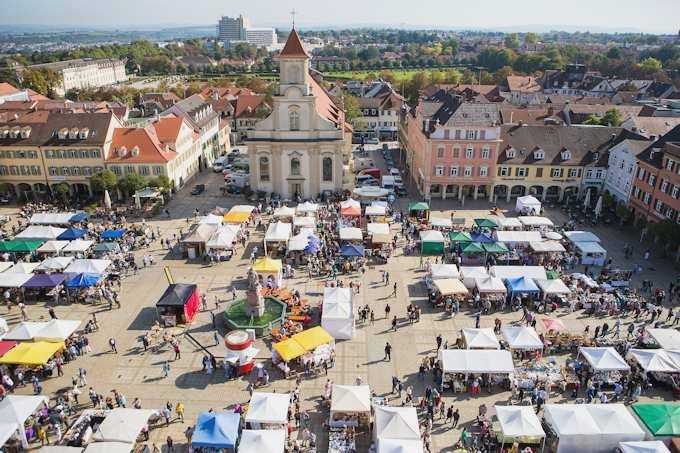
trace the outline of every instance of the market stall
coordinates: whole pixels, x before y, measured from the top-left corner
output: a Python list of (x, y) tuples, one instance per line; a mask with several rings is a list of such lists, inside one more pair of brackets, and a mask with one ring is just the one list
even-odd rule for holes
[(36, 252), (44, 254), (59, 254), (62, 249), (68, 245), (69, 241), (67, 240), (48, 240), (35, 250)]
[(319, 204), (306, 201), (307, 202), (300, 203), (296, 208), (296, 214), (299, 215), (304, 215), (315, 214), (319, 209)]
[(462, 328), (462, 337), (464, 341), (465, 348), (469, 350), (474, 349), (500, 349), (500, 345), (492, 328)]
[(265, 248), (265, 252), (271, 252), (274, 247), (285, 248), (292, 235), (292, 226), (290, 223), (276, 222), (270, 224), (267, 229), (264, 240)]
[(294, 334), (289, 338), (272, 345), (272, 359), (275, 365), (287, 375), (291, 368), (292, 361), (298, 359), (303, 363), (312, 363), (316, 366), (320, 365), (322, 361), (330, 360), (330, 356), (335, 346), (334, 339), (326, 330), (319, 326)]
[(601, 242), (599, 237), (593, 233), (586, 231), (577, 230), (573, 231), (568, 231), (564, 232), (564, 236), (572, 243), (585, 242)]
[(542, 427), (541, 422), (535, 413), (532, 407), (526, 406), (502, 406), (494, 405), (499, 426), (499, 441), (502, 446), (508, 443), (529, 444), (542, 444), (545, 438), (545, 433)]
[(522, 277), (525, 277), (529, 279), (547, 279), (547, 275), (543, 266), (491, 266), (490, 270), (490, 274), (503, 280)]
[(30, 368), (39, 367), (46, 365), (54, 355), (64, 349), (64, 343), (47, 342), (41, 341), (20, 343), (16, 346), (7, 352), (4, 356), (0, 357), (0, 364), (11, 365), (25, 366)]
[(22, 287), (25, 283), (33, 277), (33, 274), (19, 273), (8, 273), (4, 272), (6, 273), (2, 273), (2, 278), (0, 278), (0, 288), (18, 288)]
[(333, 384), (332, 388), (330, 412), (330, 419), (329, 423), (331, 427), (349, 427), (368, 426), (370, 422), (371, 406), (371, 393), (369, 385), (357, 385), (359, 386)]
[(431, 217), (429, 221), (431, 227), (441, 229), (449, 229), (453, 228), (453, 224), (450, 218), (432, 217)]
[(529, 245), (531, 249), (534, 253), (561, 253), (566, 252), (565, 248), (559, 241), (553, 240), (545, 240), (547, 241), (535, 242), (530, 242)]
[(41, 395), (34, 396), (18, 395), (6, 395), (0, 402), (0, 446), (3, 446), (9, 438), (16, 434), (20, 440), (21, 445), (24, 449), (28, 449), (29, 445), (24, 427), (26, 421), (43, 407), (48, 404), (48, 398)]
[(14, 240), (37, 241), (43, 241), (56, 240), (60, 235), (66, 231), (66, 229), (49, 226), (43, 226), (31, 225), (15, 236)]
[(206, 244), (218, 229), (218, 226), (213, 224), (198, 224), (189, 230), (189, 231), (180, 241), (184, 250), (186, 250), (187, 257), (190, 259), (195, 259), (203, 255), (206, 250)]
[(387, 206), (379, 202), (374, 202), (365, 208), (364, 215), (368, 218), (369, 222), (384, 223), (386, 219), (387, 213)]
[(428, 203), (424, 202), (415, 202), (408, 205), (408, 213), (409, 217), (415, 218), (415, 219), (426, 222), (429, 218), (430, 207), (429, 207)]
[(652, 328), (648, 327), (644, 329), (647, 336), (648, 336), (657, 344), (662, 348), (668, 350), (680, 350), (680, 331), (673, 328)]
[(361, 229), (356, 227), (340, 227), (339, 232), (339, 236), (340, 240), (345, 241), (363, 241), (363, 235)]
[(460, 266), (460, 276), (466, 288), (471, 289), (475, 288), (475, 279), (483, 279), (489, 277), (489, 274), (485, 266)]
[(76, 216), (76, 212), (62, 212), (54, 213), (42, 212), (33, 214), (29, 219), (29, 223), (33, 225), (66, 225), (70, 224), (73, 220), (72, 219)]
[(631, 349), (628, 354), (645, 372), (658, 374), (665, 373), (680, 373), (680, 351), (675, 351), (660, 349)]
[(510, 350), (538, 350), (543, 349), (544, 345), (534, 328), (526, 326), (502, 326), (501, 331), (502, 335)]
[(647, 432), (647, 438), (650, 440), (660, 440), (667, 441), (672, 437), (676, 437), (680, 436), (680, 403), (676, 402), (659, 402), (657, 403), (634, 403), (631, 408)]
[(643, 441), (646, 435), (623, 404), (546, 404), (544, 410), (544, 419), (550, 431), (549, 448), (557, 453), (578, 453), (586, 451), (594, 453), (610, 453), (623, 441)]
[(21, 322), (8, 332), (4, 335), (4, 340), (23, 341), (32, 341), (40, 330), (44, 329), (45, 323), (43, 322), (36, 322), (25, 321)]
[(25, 240), (15, 239), (13, 240), (0, 241), (0, 252), (4, 252), (16, 254), (22, 254), (31, 253), (37, 249), (45, 240)]
[(70, 242), (67, 246), (62, 249), (62, 255), (69, 254), (83, 254), (89, 250), (94, 244), (94, 241), (90, 240), (77, 239)]
[(324, 292), (322, 306), (321, 325), (334, 339), (353, 339), (355, 331), (355, 323), (352, 291), (350, 288), (338, 287), (325, 287)]
[(291, 221), (294, 217), (296, 212), (295, 208), (290, 207), (286, 206), (282, 206), (275, 209), (272, 215), (276, 219), (285, 219)]
[(597, 242), (577, 242), (574, 244), (577, 254), (579, 255), (581, 264), (586, 265), (604, 266), (607, 258), (607, 251)]
[(432, 302), (436, 304), (444, 303), (444, 299), (449, 297), (456, 298), (462, 298), (470, 293), (463, 283), (458, 279), (446, 278), (444, 279), (437, 279), (432, 282), (436, 292), (436, 299)]
[(287, 431), (283, 429), (275, 430), (252, 430), (244, 429), (241, 433), (238, 449), (238, 453), (284, 453)]
[(539, 287), (544, 298), (551, 296), (571, 294), (572, 290), (560, 279), (534, 279), (534, 281), (538, 287)]
[(196, 449), (223, 450), (235, 452), (238, 439), (240, 420), (240, 415), (232, 412), (204, 412), (199, 414), (191, 440), (191, 449)]
[(517, 218), (524, 228), (539, 228), (554, 227), (554, 223), (550, 219), (546, 217), (532, 216), (521, 216)]
[(480, 294), (485, 295), (504, 295), (507, 293), (507, 289), (504, 283), (500, 278), (491, 276), (486, 276), (488, 277), (474, 278), (474, 286)]
[(492, 216), (491, 219), (498, 225), (499, 229), (504, 230), (521, 229), (523, 225), (516, 217), (512, 217)]
[(340, 203), (341, 210), (340, 211), (341, 216), (348, 217), (361, 217), (361, 206), (359, 201), (350, 198), (345, 200)]
[(450, 231), (449, 234), (449, 240), (453, 249), (455, 245), (469, 242), (473, 242), (473, 241), (469, 233), (464, 231)]
[(370, 237), (372, 245), (375, 247), (379, 247), (385, 244), (390, 243), (392, 239), (390, 235), (390, 228), (389, 224), (385, 223), (379, 223), (371, 222), (366, 225), (367, 235)]
[(103, 231), (100, 235), (100, 239), (109, 241), (121, 239), (124, 235), (126, 231), (124, 228), (120, 228), (116, 229), (108, 229)]
[(526, 196), (522, 196), (517, 198), (516, 202), (515, 211), (521, 214), (536, 214), (540, 213), (542, 208), (541, 203), (538, 199), (530, 195)]
[(444, 373), (479, 374), (498, 374), (507, 376), (515, 370), (510, 352), (505, 350), (491, 350), (444, 349), (439, 351), (439, 355)]
[(420, 231), (421, 251), (421, 255), (439, 255), (444, 253), (444, 246), (445, 240), (443, 234), (439, 231), (433, 230)]
[(226, 225), (222, 225), (218, 227), (210, 238), (206, 243), (206, 248), (209, 254), (213, 255), (219, 260), (228, 259), (232, 256), (234, 243), (236, 242), (239, 227), (228, 224)]
[(411, 407), (375, 406), (373, 437), (376, 443), (378, 453), (392, 452), (394, 443), (400, 443), (406, 442), (411, 446), (417, 442), (420, 446), (420, 450), (402, 450), (415, 453), (422, 450), (422, 444), (419, 423), (416, 408)]
[(280, 288), (284, 286), (283, 275), (283, 265), (281, 259), (274, 259), (266, 257), (261, 257), (256, 260), (252, 268), (256, 272), (257, 272), (260, 283), (263, 287), (272, 288)]
[(295, 216), (293, 219), (293, 226), (297, 228), (316, 229), (316, 221), (315, 217), (311, 216)]
[(149, 410), (117, 407), (107, 413), (106, 417), (93, 433), (91, 438), (96, 442), (122, 442), (134, 445), (139, 435), (147, 424), (149, 420), (156, 412)]
[(618, 448), (621, 453), (671, 453), (664, 443), (660, 441), (632, 441), (630, 442), (620, 442)]
[(112, 262), (107, 259), (74, 259), (64, 271), (64, 273), (73, 274), (83, 273), (105, 275)]
[(193, 284), (175, 283), (168, 286), (163, 294), (156, 303), (156, 307), (157, 313), (163, 324), (167, 326), (173, 326), (179, 324), (188, 324), (192, 322), (199, 309), (200, 298), (197, 285)]
[(230, 224), (242, 224), (248, 222), (255, 207), (250, 205), (236, 205), (229, 210), (224, 216), (224, 222)]
[(209, 213), (209, 214), (200, 218), (198, 224), (202, 224), (214, 225), (221, 226), (224, 220), (224, 216), (220, 216), (212, 213)]
[(430, 264), (429, 271), (429, 275), (432, 280), (447, 279), (458, 279), (460, 275), (458, 268), (455, 264)]
[(594, 371), (598, 372), (619, 371), (629, 371), (630, 367), (625, 360), (613, 347), (579, 347), (579, 355), (583, 356), (590, 365)]
[(520, 296), (527, 296), (531, 298), (536, 298), (540, 291), (538, 287), (531, 278), (523, 277), (517, 277), (515, 278), (509, 278), (505, 280), (509, 293), (511, 297)]
[(251, 397), (244, 420), (247, 428), (256, 429), (286, 429), (288, 425), (288, 412), (291, 400), (291, 395), (287, 393), (276, 393), (254, 392)]
[[(86, 446), (82, 453), (129, 453), (133, 451), (135, 446), (134, 444), (123, 442), (92, 442)], [(44, 452), (47, 453), (74, 453), (72, 452)], [(61, 447), (64, 448), (74, 448), (72, 447)]]
[(35, 341), (40, 341), (62, 343), (77, 331), (81, 324), (80, 320), (52, 319), (44, 323), (40, 329), (35, 332), (33, 339)]
[(533, 242), (539, 242), (543, 241), (543, 237), (539, 231), (525, 231), (503, 230), (497, 230), (493, 233), (496, 240), (504, 243), (519, 246), (525, 246)]

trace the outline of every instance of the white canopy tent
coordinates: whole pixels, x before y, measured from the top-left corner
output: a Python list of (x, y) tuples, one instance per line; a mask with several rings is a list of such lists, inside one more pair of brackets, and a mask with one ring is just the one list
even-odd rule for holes
[(399, 441), (408, 440), (417, 440), (422, 444), (420, 437), (420, 430), (417, 412), (415, 407), (375, 406), (374, 425), (374, 438), (377, 440), (378, 450), (382, 452), (380, 444), (388, 440), (395, 440)]
[(475, 286), (480, 294), (492, 294), (507, 293), (507, 289), (501, 278), (489, 276), (482, 278), (475, 278), (474, 281)]
[(325, 287), (322, 306), (321, 326), (335, 339), (353, 339), (355, 331), (355, 324), (354, 311), (352, 297), (352, 291), (350, 288), (332, 287)]
[(56, 271), (60, 271), (66, 268), (73, 261), (74, 257), (51, 257), (44, 260), (36, 269), (37, 270), (51, 272)]
[(284, 453), (287, 434), (286, 430), (281, 429), (275, 430), (244, 430), (241, 432), (238, 450), (239, 453)]
[(94, 241), (90, 240), (77, 239), (70, 242), (67, 246), (62, 249), (62, 253), (80, 253), (85, 252), (94, 245)]
[(365, 208), (365, 216), (385, 216), (387, 213), (387, 207), (380, 204), (371, 204)]
[(629, 442), (620, 442), (618, 447), (621, 453), (670, 453), (670, 451), (662, 441), (631, 441)]
[(19, 288), (31, 278), (33, 277), (33, 274), (21, 273), (10, 273), (4, 272), (2, 274), (2, 278), (0, 278), (0, 288)]
[(460, 277), (463, 281), (464, 285), (469, 289), (473, 289), (476, 283), (474, 279), (481, 278), (486, 278), (490, 276), (485, 266), (460, 266)]
[(580, 263), (586, 265), (590, 265), (603, 266), (605, 263), (607, 255), (607, 251), (597, 242), (577, 242), (573, 244), (581, 258)]
[(112, 263), (109, 259), (76, 259), (65, 269), (65, 273), (72, 273), (76, 274), (83, 273), (104, 274)]
[(450, 218), (443, 218), (431, 217), (429, 220), (430, 224), (432, 227), (441, 228), (452, 228), (453, 224)]
[(288, 251), (301, 251), (305, 249), (309, 243), (309, 236), (314, 234), (314, 230), (307, 228), (302, 228), (299, 234), (292, 236), (288, 243)]
[(523, 277), (534, 279), (546, 279), (547, 277), (544, 266), (491, 266), (490, 271), (491, 275), (503, 279), (507, 279)]
[(526, 213), (538, 214), (541, 210), (541, 202), (533, 196), (529, 195), (527, 196), (517, 197), (515, 211), (521, 213), (525, 212)]
[(290, 207), (286, 206), (282, 206), (274, 210), (273, 215), (274, 218), (292, 218), (294, 217), (296, 212), (295, 208)]
[(441, 279), (434, 280), (433, 284), (441, 296), (456, 295), (460, 295), (467, 294), (470, 292), (459, 279), (449, 278)]
[(494, 221), (499, 227), (499, 229), (503, 229), (522, 228), (522, 223), (515, 217), (511, 217), (491, 216), (490, 219)]
[(612, 347), (579, 347), (579, 354), (582, 355), (595, 371), (628, 371), (630, 368), (624, 358)]
[(48, 400), (45, 396), (7, 395), (0, 403), (0, 447), (13, 435), (18, 432), (23, 447), (28, 450), (28, 442), (23, 428), (25, 421), (37, 411), (43, 404), (47, 404)]
[(506, 350), (479, 350), (447, 349), (439, 351), (439, 357), (442, 363), (442, 368), (445, 373), (490, 373), (507, 374), (515, 372), (511, 353)]
[(128, 453), (133, 450), (134, 444), (129, 443), (125, 442), (93, 442), (88, 444), (83, 453)]
[(538, 439), (539, 440), (545, 438), (545, 433), (542, 427), (541, 422), (535, 413), (532, 407), (526, 406), (502, 406), (494, 405), (502, 436), (503, 442), (516, 440), (521, 441)]
[(494, 234), (497, 240), (497, 241), (512, 244), (527, 244), (533, 242), (539, 242), (543, 241), (543, 237), (539, 231), (520, 231), (496, 230)]
[(644, 440), (645, 434), (632, 415), (623, 404), (546, 404), (544, 411), (544, 419), (556, 434), (559, 440), (556, 453), (574, 453), (586, 451), (596, 453), (610, 453), (618, 446), (619, 442)]
[(360, 241), (363, 240), (363, 237), (361, 229), (354, 227), (341, 227), (339, 231), (339, 236), (341, 240), (351, 241), (356, 240)]
[(218, 225), (222, 225), (224, 218), (224, 216), (219, 216), (211, 213), (207, 215), (200, 218), (199, 223), (199, 224)]
[(310, 202), (304, 202), (297, 205), (296, 210), (296, 214), (301, 215), (303, 215), (317, 212), (319, 208), (319, 204), (314, 203)]
[(544, 295), (566, 294), (570, 294), (571, 292), (570, 288), (560, 279), (541, 279), (537, 278), (533, 280), (541, 290)]
[(136, 440), (143, 428), (148, 423), (148, 419), (155, 413), (151, 410), (124, 408), (117, 407), (111, 410), (92, 436), (95, 441), (108, 442), (121, 442), (130, 444), (134, 444)]
[(312, 229), (316, 227), (316, 221), (314, 217), (312, 216), (295, 216), (293, 219), (293, 225), (296, 227), (306, 228), (310, 228)]
[(454, 279), (459, 278), (460, 274), (456, 265), (454, 264), (430, 264), (430, 276), (433, 280), (449, 278), (453, 278)]
[(674, 373), (680, 373), (680, 351), (673, 351), (661, 349), (631, 349), (629, 352), (630, 356), (633, 357), (645, 372)]
[(422, 440), (418, 439), (383, 439), (378, 442), (376, 453), (423, 453), (424, 449)]
[(46, 322), (30, 322), (26, 321), (22, 322), (16, 326), (5, 335), (4, 340), (23, 341), (28, 341), (33, 340), (38, 333), (44, 328)]
[(229, 225), (223, 225), (218, 227), (218, 228), (206, 243), (206, 249), (228, 249), (232, 248), (236, 238), (238, 227), (234, 228), (233, 224)]
[(15, 236), (15, 239), (30, 240), (56, 240), (59, 235), (66, 231), (66, 229), (49, 226), (31, 225), (24, 230), (20, 233)]
[(564, 232), (564, 236), (572, 243), (583, 242), (601, 242), (599, 237), (591, 232), (577, 230), (579, 231), (570, 231)]
[(462, 331), (464, 340), (466, 345), (466, 349), (500, 349), (500, 345), (492, 328), (464, 328)]
[(18, 262), (4, 272), (5, 275), (10, 274), (30, 274), (41, 264), (34, 262)]
[(360, 413), (369, 413), (371, 410), (371, 396), (370, 387), (367, 385), (354, 386), (350, 385), (340, 385), (334, 384), (332, 388), (331, 403), (330, 412)]
[(10, 261), (0, 261), (0, 273), (4, 272), (8, 269), (12, 267), (14, 264), (14, 262)]
[(290, 394), (286, 393), (277, 393), (255, 392), (252, 395), (245, 418), (245, 423), (250, 423), (259, 428), (259, 424), (269, 424), (280, 425), (283, 427), (287, 425), (287, 416), (290, 403)]
[(49, 240), (42, 244), (36, 251), (40, 253), (59, 253), (62, 249), (68, 245), (70, 241), (62, 240)]
[(59, 342), (64, 341), (74, 333), (79, 327), (82, 321), (76, 320), (53, 319), (43, 324), (45, 325), (34, 335), (34, 340), (38, 341)]
[(74, 212), (64, 212), (60, 213), (37, 213), (32, 215), (29, 220), (29, 223), (35, 225), (68, 225), (72, 218), (77, 214)]
[(390, 231), (389, 224), (385, 223), (368, 223), (366, 227), (368, 235), (389, 235)]
[(353, 207), (354, 208), (359, 207), (360, 209), (360, 202), (351, 198), (346, 199), (348, 200), (341, 201), (340, 205), (341, 209), (349, 208)]
[(658, 344), (659, 344), (661, 348), (669, 350), (680, 350), (680, 331), (675, 329), (667, 328), (647, 328), (646, 331), (649, 336)]
[(508, 344), (509, 349), (514, 350), (532, 350), (543, 349), (544, 346), (539, 336), (534, 328), (526, 326), (505, 326), (500, 330), (504, 339)]
[(531, 249), (535, 252), (540, 253), (550, 253), (565, 252), (566, 250), (564, 246), (560, 242), (553, 240), (546, 240), (548, 241), (536, 242), (530, 242), (529, 245)]
[(553, 227), (554, 223), (550, 219), (546, 217), (532, 216), (521, 216), (517, 218), (521, 224), (526, 227)]
[(292, 226), (290, 223), (277, 222), (270, 224), (265, 235), (265, 242), (285, 242), (289, 240), (291, 236), (292, 232)]

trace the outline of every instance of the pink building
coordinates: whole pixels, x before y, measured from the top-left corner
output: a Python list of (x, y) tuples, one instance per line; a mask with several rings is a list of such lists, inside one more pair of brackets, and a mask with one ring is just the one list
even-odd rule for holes
[(405, 128), (406, 138), (404, 145), (408, 151), (408, 161), (409, 173), (424, 198), (455, 198), (459, 199), (491, 196), (491, 187), (501, 140), (500, 135), (501, 130), (498, 105), (490, 102), (466, 102), (460, 97), (440, 89), (434, 95), (421, 99), (415, 110), (407, 115)]

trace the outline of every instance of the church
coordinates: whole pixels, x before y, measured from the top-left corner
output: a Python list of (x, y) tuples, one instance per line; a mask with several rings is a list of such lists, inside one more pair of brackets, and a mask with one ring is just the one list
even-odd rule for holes
[(344, 113), (327, 92), (310, 74), (310, 57), (304, 49), (297, 31), (293, 29), (277, 59), (280, 65), (280, 77), (278, 90), (273, 97), (272, 113), (256, 124), (254, 129), (249, 131), (247, 141), (250, 164), (250, 183), (253, 190), (278, 193), (283, 199), (314, 198), (325, 190), (336, 191), (351, 187), (351, 126), (346, 122)]

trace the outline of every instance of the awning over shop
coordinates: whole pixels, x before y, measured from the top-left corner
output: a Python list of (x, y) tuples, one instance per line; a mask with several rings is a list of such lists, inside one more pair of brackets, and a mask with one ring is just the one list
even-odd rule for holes
[(460, 280), (452, 278), (447, 278), (445, 279), (440, 279), (434, 280), (434, 285), (438, 292), (443, 296), (468, 294), (469, 292), (465, 286)]
[(63, 350), (64, 346), (63, 342), (48, 342), (40, 341), (38, 342), (20, 343), (0, 358), (0, 364), (13, 365), (38, 366), (46, 364), (54, 355), (58, 351)]

